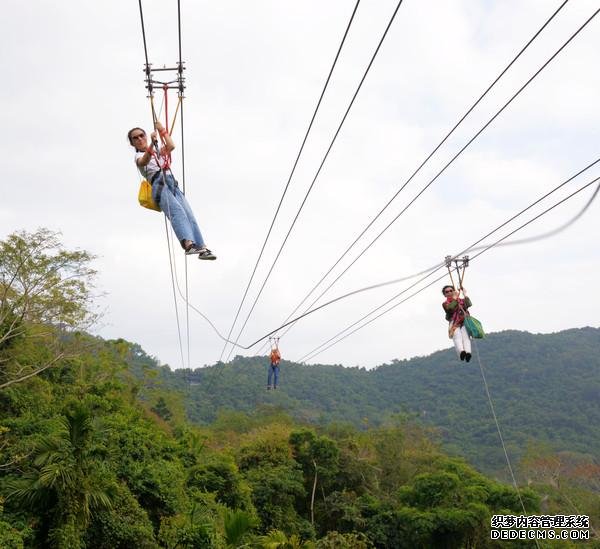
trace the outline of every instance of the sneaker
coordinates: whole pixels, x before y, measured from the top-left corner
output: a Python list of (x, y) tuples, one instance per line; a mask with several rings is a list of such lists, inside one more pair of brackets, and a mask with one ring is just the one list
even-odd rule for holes
[(198, 256), (200, 260), (216, 260), (217, 257), (208, 249), (208, 248), (204, 247), (199, 250), (199, 251), (194, 253), (198, 253)]
[(266, 388), (267, 390), (271, 390), (271, 386), (269, 384)]
[(470, 361), (472, 357), (471, 353), (466, 353), (465, 358), (466, 362), (470, 362)]
[(188, 255), (199, 254), (203, 252), (204, 248), (197, 246), (193, 241), (190, 245), (185, 248), (185, 254)]
[(464, 361), (466, 356), (467, 356), (467, 353), (463, 350), (462, 352), (461, 350), (460, 356), (460, 360), (463, 361)]

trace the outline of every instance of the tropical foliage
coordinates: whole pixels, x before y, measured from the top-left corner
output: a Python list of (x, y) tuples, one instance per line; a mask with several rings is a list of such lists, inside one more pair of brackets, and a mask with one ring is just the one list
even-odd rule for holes
[[(323, 426), (333, 422), (349, 422), (358, 428), (372, 428), (387, 423), (394, 414), (408, 414), (423, 425), (434, 426), (445, 450), (465, 457), (479, 469), (507, 479), (506, 463), (476, 357), (468, 364), (457, 360), (453, 350), (448, 349), (429, 356), (391, 362), (371, 370), (330, 365), (304, 365), (282, 360), (279, 391), (264, 392), (266, 357), (236, 357), (232, 362), (189, 371), (158, 370), (164, 386), (186, 391), (188, 416), (196, 423), (214, 423), (223, 408), (251, 412), (258, 402), (277, 407), (300, 421)], [(538, 441), (556, 452), (575, 452), (582, 455), (600, 456), (600, 328), (580, 328), (547, 335), (510, 331), (492, 334), (477, 345), (493, 404), (511, 458), (516, 461), (524, 457), (529, 441)]]
[[(57, 308), (51, 317), (22, 311), (22, 298), (5, 264), (3, 284), (9, 285), (3, 305), (4, 334), (19, 327), (0, 350), (5, 384), (0, 391), (0, 539), (1, 548), (130, 549), (234, 548), (329, 549), (498, 547), (490, 538), (490, 521), (493, 514), (548, 513), (572, 514), (574, 509), (591, 516), (593, 526), (598, 527), (600, 511), (600, 468), (594, 459), (577, 452), (565, 453), (531, 439), (518, 466), (519, 489), (482, 475), (462, 458), (445, 453), (436, 430), (407, 413), (381, 413), (378, 422), (312, 422), (314, 407), (304, 415), (284, 411), (286, 390), (271, 397), (283, 399), (244, 410), (220, 409), (209, 425), (190, 422), (184, 404), (197, 413), (198, 397), (191, 398), (185, 375), (174, 375), (135, 345), (122, 340), (103, 341), (82, 331), (90, 303), (83, 299), (78, 313)], [(14, 254), (13, 248), (49, 233), (13, 235), (2, 244), (2, 253)], [(75, 296), (88, 296), (91, 271), (85, 268), (65, 277), (79, 282)], [(18, 277), (29, 277), (27, 261), (15, 263)], [(73, 345), (73, 353), (60, 355), (54, 352), (62, 345)], [(233, 373), (243, 359), (226, 366)], [(349, 376), (364, 376), (368, 372), (351, 370)], [(66, 296), (59, 291), (52, 296), (60, 302)], [(54, 351), (52, 367), (44, 367)], [(56, 322), (69, 324), (54, 330)], [(552, 547), (570, 547), (562, 542)], [(54, 254), (60, 245), (54, 240)]]

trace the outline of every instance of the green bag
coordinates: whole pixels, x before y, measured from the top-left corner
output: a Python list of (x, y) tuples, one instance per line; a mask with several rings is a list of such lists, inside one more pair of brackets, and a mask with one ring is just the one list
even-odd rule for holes
[(464, 325), (466, 329), (469, 336), (475, 339), (481, 339), (485, 337), (485, 333), (482, 326), (480, 321), (475, 318), (471, 316), (466, 316), (464, 321)]

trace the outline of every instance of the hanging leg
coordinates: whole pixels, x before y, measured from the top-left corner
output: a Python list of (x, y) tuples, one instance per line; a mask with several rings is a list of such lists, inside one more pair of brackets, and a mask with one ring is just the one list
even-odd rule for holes
[(181, 206), (185, 214), (193, 237), (192, 239), (198, 247), (203, 247), (205, 243), (201, 233), (200, 229), (193, 212), (189, 203), (181, 191), (177, 187), (176, 192), (176, 196), (177, 200)]
[[(454, 332), (452, 337), (456, 352), (459, 359), (464, 360), (466, 355), (466, 353), (460, 328), (456, 328)], [(452, 326), (452, 322), (450, 322), (450, 327)]]
[[(180, 242), (183, 240), (194, 240), (194, 234), (187, 215), (182, 205), (173, 194), (174, 183), (170, 176), (165, 176), (166, 183), (162, 188), (160, 196), (160, 207), (170, 221), (177, 238)], [(153, 197), (156, 199), (159, 183), (155, 182), (153, 186)]]
[(472, 356), (471, 341), (470, 337), (465, 326), (464, 325), (456, 332), (460, 332), (462, 341), (463, 348), (465, 352), (465, 357), (466, 363), (470, 361)]

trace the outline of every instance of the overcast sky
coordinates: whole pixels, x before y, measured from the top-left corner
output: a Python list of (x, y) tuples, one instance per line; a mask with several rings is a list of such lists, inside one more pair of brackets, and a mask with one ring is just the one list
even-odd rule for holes
[[(150, 354), (176, 368), (181, 362), (163, 217), (137, 205), (138, 177), (125, 133), (133, 126), (151, 127), (150, 110), (143, 79), (144, 54), (137, 1), (67, 2), (4, 0), (2, 23), (0, 114), (4, 201), (0, 202), (0, 239), (15, 230), (47, 227), (60, 232), (67, 247), (85, 249), (97, 255), (98, 289), (107, 294), (97, 304), (106, 311), (98, 335), (138, 342)], [(214, 263), (188, 259), (189, 300), (224, 334), (228, 332), (355, 2), (351, 0), (182, 2), (183, 57), (186, 67), (185, 132), (186, 191), (207, 243), (219, 258)], [(561, 2), (553, 0), (405, 0), (240, 340), (246, 346), (280, 324)], [(322, 299), (329, 299), (364, 286), (417, 273), (458, 252), (600, 156), (599, 70), (600, 19), (598, 15), (530, 85), (356, 263)], [(489, 332), (512, 329), (544, 333), (599, 323), (600, 294), (596, 289), (600, 267), (598, 202), (584, 216), (559, 236), (532, 244), (492, 250), (471, 263), (465, 283), (474, 304), (472, 310)], [(243, 311), (244, 319), (396, 5), (396, 0), (362, 0)], [(334, 274), (340, 273), (452, 157), (599, 6), (597, 0), (571, 0), (453, 136), (408, 185)], [(322, 354), (314, 361), (368, 367), (449, 347), (440, 282)], [(407, 286), (408, 282), (347, 299), (301, 321), (280, 342), (283, 357), (295, 361)], [(178, 60), (176, 1), (143, 0), (150, 63), (171, 66)], [(221, 356), (222, 342), (206, 322), (190, 310), (191, 367), (213, 364)], [(591, 187), (518, 234), (527, 238), (559, 226), (581, 209), (596, 187)], [(536, 208), (521, 223), (600, 174), (598, 165)], [(173, 171), (181, 181), (181, 146), (174, 153)], [(181, 327), (185, 350), (185, 303), (178, 301)], [(184, 288), (182, 251), (177, 247), (177, 273)], [(233, 354), (254, 354), (258, 348)]]

